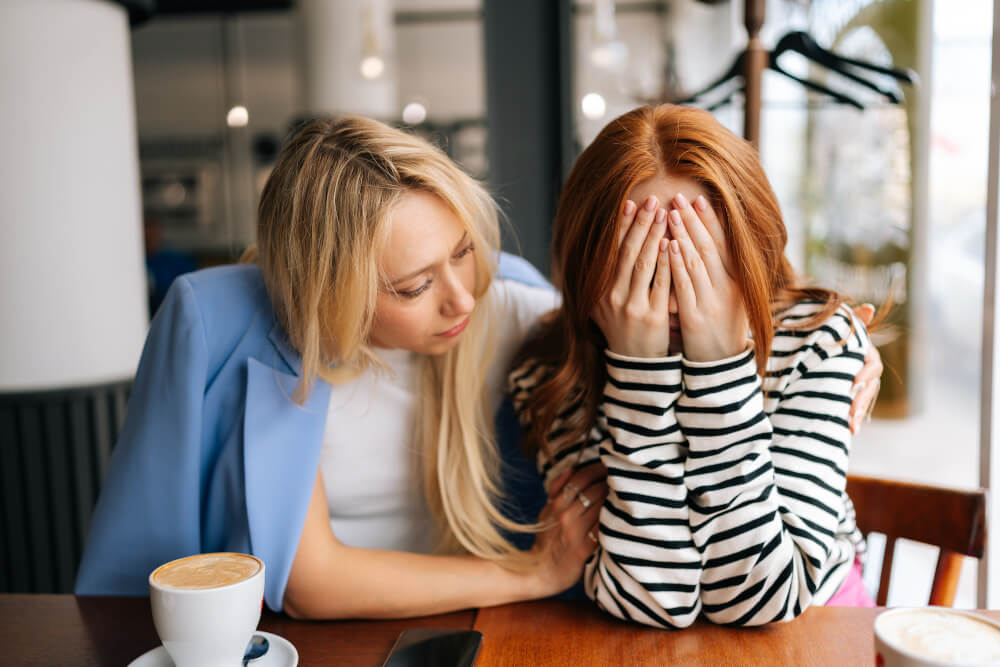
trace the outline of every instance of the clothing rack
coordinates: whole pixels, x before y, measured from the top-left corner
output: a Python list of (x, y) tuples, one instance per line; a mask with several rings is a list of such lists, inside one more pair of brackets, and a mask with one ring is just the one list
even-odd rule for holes
[(744, 24), (748, 34), (748, 40), (745, 52), (745, 70), (744, 74), (745, 84), (744, 137), (759, 151), (761, 113), (762, 105), (762, 75), (768, 64), (768, 53), (760, 38), (760, 34), (765, 18), (766, 0), (745, 0)]

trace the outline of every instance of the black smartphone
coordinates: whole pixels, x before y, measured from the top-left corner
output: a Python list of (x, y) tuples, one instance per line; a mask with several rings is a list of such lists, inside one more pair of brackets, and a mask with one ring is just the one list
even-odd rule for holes
[(383, 667), (473, 667), (483, 639), (482, 633), (472, 630), (434, 629), (419, 628), (404, 630), (398, 637)]

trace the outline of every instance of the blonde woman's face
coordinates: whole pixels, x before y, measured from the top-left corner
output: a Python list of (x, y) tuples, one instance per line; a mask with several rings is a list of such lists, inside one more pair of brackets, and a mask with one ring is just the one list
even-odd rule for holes
[(414, 191), (405, 194), (392, 212), (388, 240), (381, 255), (381, 268), (388, 282), (380, 287), (370, 342), (377, 347), (402, 349), (432, 355), (444, 353), (458, 343), (477, 303), (474, 295), (476, 266), (472, 242), (463, 224), (439, 198), (429, 193)]

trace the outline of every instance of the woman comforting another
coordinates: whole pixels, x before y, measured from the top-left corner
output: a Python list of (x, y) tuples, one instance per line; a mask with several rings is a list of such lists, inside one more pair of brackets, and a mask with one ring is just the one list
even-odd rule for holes
[(865, 550), (845, 488), (851, 430), (852, 385), (871, 346), (863, 325), (835, 292), (801, 283), (784, 254), (787, 234), (777, 202), (753, 148), (701, 110), (666, 105), (636, 109), (611, 122), (577, 160), (562, 193), (555, 222), (554, 277), (564, 302), (523, 349), (508, 386), (547, 480), (556, 480), (568, 470), (599, 461), (607, 468), (609, 492), (592, 538), (600, 544), (585, 568), (586, 591), (606, 612), (646, 624), (674, 628), (689, 626), (700, 614), (719, 624), (752, 625), (790, 619), (814, 604), (869, 604), (860, 585), (860, 558)]
[[(177, 279), (152, 323), (129, 402), (127, 416), (92, 521), (76, 589), (79, 594), (143, 595), (148, 592), (147, 575), (159, 564), (185, 555), (215, 551), (248, 552), (263, 559), (267, 569), (265, 600), (270, 608), (309, 618), (417, 616), (554, 595), (576, 583), (594, 546), (587, 538), (606, 490), (599, 470), (580, 470), (571, 479), (596, 503), (591, 511), (557, 493), (542, 514), (543, 529), (514, 523), (498, 510), (503, 496), (493, 417), (501, 400), (512, 355), (538, 317), (558, 303), (550, 286), (520, 259), (500, 255), (496, 205), (483, 188), (430, 143), (370, 119), (347, 117), (304, 125), (282, 150), (259, 201), (258, 246), (246, 263), (190, 273)], [(522, 553), (509, 544), (504, 531), (541, 530), (532, 550)]]

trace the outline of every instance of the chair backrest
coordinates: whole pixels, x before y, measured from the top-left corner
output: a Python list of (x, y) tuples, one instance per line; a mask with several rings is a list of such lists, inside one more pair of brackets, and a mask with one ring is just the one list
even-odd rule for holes
[(987, 528), (986, 517), (987, 493), (984, 489), (964, 490), (852, 475), (848, 475), (847, 492), (854, 503), (858, 525), (862, 533), (876, 532), (886, 535), (886, 545), (876, 603), (882, 607), (886, 604), (896, 538), (903, 538), (939, 547), (940, 551), (929, 601), (930, 605), (953, 606), (963, 556), (983, 557)]
[(0, 393), (0, 593), (72, 593), (90, 519), (109, 461), (112, 448), (122, 426), (132, 381), (117, 381), (82, 387), (28, 392)]

